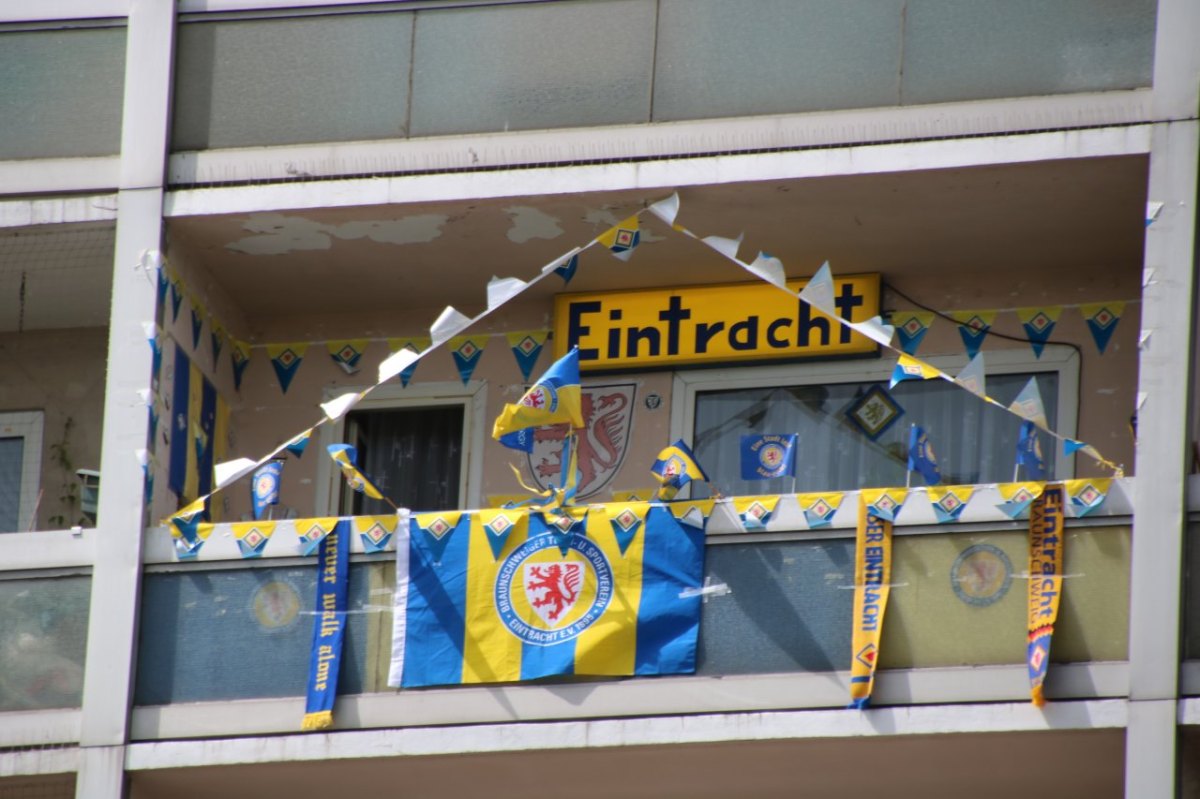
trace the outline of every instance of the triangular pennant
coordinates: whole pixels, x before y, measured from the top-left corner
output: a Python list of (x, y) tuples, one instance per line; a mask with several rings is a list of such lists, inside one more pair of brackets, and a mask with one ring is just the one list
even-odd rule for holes
[(623, 261), (627, 261), (631, 258), (633, 251), (640, 243), (640, 229), (637, 214), (623, 220), (599, 236), (597, 241), (611, 251), (614, 256)]
[(674, 226), (674, 221), (679, 211), (680, 205), (680, 200), (677, 193), (673, 193), (672, 195), (664, 199), (651, 204), (648, 209), (652, 214), (669, 226)]
[(258, 461), (247, 458), (239, 458), (232, 460), (215, 464), (213, 468), (214, 474), (214, 485), (216, 489), (222, 488), (254, 470), (260, 465)]
[(230, 354), (233, 378), (235, 390), (240, 390), (240, 388), (246, 367), (249, 365), (251, 356), (251, 349), (249, 345), (243, 342), (231, 339), (230, 344)]
[(314, 428), (310, 428), (289, 440), (285, 445), (285, 449), (299, 459), (303, 454), (310, 440)]
[(1018, 395), (1008, 407), (1011, 412), (1045, 430), (1050, 430), (1036, 377), (1031, 377)]
[(844, 492), (831, 492), (829, 493), (818, 493), (802, 494), (797, 496), (797, 501), (805, 517), (808, 527), (812, 529), (817, 529), (830, 526), (834, 517), (844, 498)]
[(750, 263), (737, 261), (745, 270), (765, 281), (780, 288), (786, 289), (786, 275), (781, 260), (765, 252), (759, 252), (754, 261)]
[(477, 511), (472, 515), (479, 523), (481, 528), (486, 536), (494, 557), (498, 559), (514, 529), (528, 522), (528, 512), (523, 509), (490, 509)]
[(519, 331), (507, 333), (506, 338), (516, 360), (524, 381), (528, 382), (548, 336), (548, 331)]
[(302, 361), (308, 345), (304, 342), (280, 344), (269, 344), (266, 348), (271, 362), (283, 392), (286, 393)]
[(472, 320), (451, 306), (447, 306), (441, 313), (430, 328), (430, 338), (432, 343), (439, 344), (449, 339), (469, 326)]
[(682, 523), (700, 529), (704, 529), (713, 509), (716, 500), (711, 498), (700, 500), (685, 500), (669, 503), (668, 507), (675, 518)]
[(1035, 357), (1039, 358), (1060, 317), (1062, 310), (1061, 306), (1018, 308), (1016, 312), (1028, 338)]
[(1064, 456), (1070, 456), (1081, 451), (1097, 460), (1101, 460), (1100, 453), (1091, 445), (1085, 442), (1069, 439), (1064, 439), (1063, 446)]
[(513, 277), (501, 278), (493, 276), (487, 285), (487, 307), (489, 311), (493, 310), (503, 305), (526, 289), (528, 284), (521, 279)]
[(214, 371), (217, 368), (224, 341), (227, 335), (223, 328), (215, 320), (211, 320), (210, 335), (210, 342), (212, 353), (212, 362)]
[(353, 528), (359, 535), (366, 553), (371, 554), (380, 552), (384, 550), (394, 534), (398, 520), (397, 515), (388, 515), (384, 516), (357, 516), (353, 518)]
[(343, 416), (366, 395), (366, 391), (352, 391), (342, 394), (335, 398), (320, 405), (327, 418), (331, 421), (337, 421)]
[(1080, 305), (1079, 309), (1092, 335), (1100, 354), (1104, 353), (1122, 315), (1125, 307), (1125, 302), (1106, 302)]
[(976, 354), (960, 372), (954, 380), (954, 382), (981, 398), (987, 399), (986, 386), (986, 371), (983, 352)]
[(152, 390), (156, 395), (158, 391), (163, 356), (162, 330), (155, 328), (153, 335), (149, 340), (152, 352), (151, 383)]
[(173, 542), (175, 546), (176, 555), (179, 560), (188, 560), (197, 558), (201, 548), (210, 537), (215, 527), (213, 523), (196, 523), (191, 540), (185, 537), (175, 537)]
[(412, 515), (411, 530), (413, 541), (431, 553), (433, 565), (440, 565), (445, 550), (453, 535), (462, 527), (466, 529), (470, 522), (470, 515), (462, 512), (437, 512), (417, 514)]
[(579, 261), (579, 254), (576, 253), (564, 261), (557, 262), (553, 267), (553, 271), (563, 279), (564, 285), (569, 283), (574, 276), (577, 270)]
[(297, 519), (293, 522), (299, 540), (301, 556), (309, 556), (313, 554), (322, 540), (332, 531), (339, 521), (339, 517), (317, 517), (319, 518)]
[(353, 340), (327, 341), (327, 348), (332, 360), (348, 375), (355, 374), (359, 369), (359, 362), (369, 342), (365, 339), (357, 339)]
[(731, 260), (737, 261), (737, 254), (743, 239), (743, 234), (734, 239), (714, 235), (702, 237), (700, 240), (714, 250)]
[(197, 301), (193, 300), (190, 304), (190, 317), (193, 348), (193, 352), (198, 351), (201, 336), (204, 313), (203, 309)]
[(972, 497), (975, 489), (969, 486), (934, 486), (927, 489), (932, 508), (939, 523), (957, 522)]
[(529, 499), (529, 495), (525, 494), (488, 494), (486, 497), (487, 503), (487, 507), (497, 509), (517, 507)]
[(884, 489), (863, 489), (861, 493), (862, 501), (866, 505), (868, 512), (880, 518), (894, 523), (901, 510), (907, 495), (907, 489), (901, 488), (886, 488)]
[(931, 312), (906, 310), (892, 313), (890, 319), (900, 340), (901, 349), (908, 355), (915, 355), (923, 339), (933, 323), (935, 314)]
[(1064, 486), (1069, 499), (1069, 504), (1075, 517), (1083, 517), (1100, 507), (1104, 503), (1111, 486), (1112, 478), (1085, 478), (1064, 481)]
[(958, 329), (969, 358), (973, 358), (981, 347), (996, 316), (996, 311), (956, 311), (949, 314), (958, 324)]
[(637, 489), (629, 489), (621, 490), (613, 489), (611, 492), (612, 500), (619, 503), (634, 502), (647, 502), (652, 500), (657, 493), (658, 489), (651, 487)]
[(157, 277), (156, 292), (157, 306), (162, 309), (165, 305), (168, 287), (170, 281), (165, 268), (159, 268)]
[(824, 313), (834, 319), (840, 319), (834, 299), (834, 285), (829, 263), (825, 262), (809, 280), (799, 294), (799, 298), (814, 308)]
[(276, 522), (260, 520), (251, 522), (235, 523), (230, 525), (231, 531), (237, 542), (242, 558), (260, 558), (267, 543), (275, 531)]
[[(388, 345), (393, 358), (403, 351), (418, 356), (432, 345), (432, 338), (423, 337), (395, 338), (388, 338)], [(389, 368), (387, 376), (384, 376), (384, 364), (380, 368), (380, 382), (398, 374), (401, 380), (402, 387), (407, 387), (412, 378), (420, 359), (413, 359), (402, 364), (397, 361), (395, 370)]]
[(777, 507), (780, 497), (779, 495), (753, 496), (735, 497), (732, 501), (735, 511), (739, 518), (745, 532), (757, 532), (764, 531)]
[(170, 279), (170, 287), (172, 314), (172, 323), (176, 322), (182, 305), (183, 295), (182, 283), (178, 277), (174, 277)]
[(627, 501), (603, 506), (617, 541), (620, 553), (623, 557), (636, 537), (638, 532), (643, 526), (650, 507), (649, 502), (633, 502)]
[(914, 357), (902, 354), (898, 356), (897, 364), (894, 368), (890, 379), (888, 389), (894, 388), (900, 382), (917, 379), (926, 380), (940, 378), (949, 379), (947, 375), (929, 364)]
[(488, 341), (488, 335), (471, 335), (451, 338), (449, 342), (449, 348), (463, 384), (467, 385), (480, 360), (483, 351)]
[(997, 489), (1004, 501), (996, 506), (1011, 519), (1016, 519), (1026, 512), (1034, 500), (1041, 494), (1045, 487), (1045, 483), (1039, 482), (998, 483)]
[(588, 507), (581, 507), (565, 506), (543, 514), (543, 518), (550, 534), (554, 536), (556, 544), (565, 558), (571, 549), (572, 538), (585, 535)]
[(892, 325), (884, 323), (881, 317), (877, 315), (865, 321), (857, 322), (843, 322), (851, 329), (886, 347), (891, 347), (891, 341), (895, 334), (895, 329)]

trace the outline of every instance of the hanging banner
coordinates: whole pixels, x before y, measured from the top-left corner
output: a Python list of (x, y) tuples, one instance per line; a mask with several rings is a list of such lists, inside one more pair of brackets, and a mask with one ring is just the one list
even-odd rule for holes
[(327, 729), (333, 725), (332, 716), (342, 656), (342, 647), (345, 629), (349, 575), (349, 521), (341, 521), (322, 541), (319, 555), (316, 600), (305, 711), (301, 730), (316, 730)]
[(996, 315), (996, 311), (957, 311), (949, 314), (958, 324), (958, 330), (962, 339), (967, 352), (968, 358), (974, 358), (979, 351), (988, 333)]
[(872, 691), (883, 627), (884, 615), (890, 591), (890, 579), (892, 552), (892, 523), (870, 512), (865, 498), (861, 498), (857, 531), (852, 629), (852, 656), (850, 674), (850, 707), (864, 709), (868, 706)]
[(1032, 703), (1041, 708), (1045, 703), (1043, 686), (1049, 663), (1052, 636), (1060, 604), (1062, 584), (1063, 550), (1065, 545), (1063, 486), (1051, 483), (1033, 503), (1030, 516), (1029, 546), (1028, 640), (1027, 657)]
[(1062, 306), (1050, 306), (1042, 308), (1018, 308), (1016, 312), (1028, 338), (1035, 357), (1039, 358), (1060, 317), (1062, 310)]
[(1085, 304), (1080, 306), (1080, 312), (1088, 326), (1100, 355), (1104, 353), (1109, 342), (1124, 311), (1125, 302), (1105, 302), (1103, 303)]
[(479, 363), (483, 351), (488, 342), (489, 335), (470, 335), (451, 338), (449, 342), (449, 349), (464, 386), (468, 384), (474, 371)]
[(506, 334), (506, 338), (516, 360), (524, 381), (528, 382), (548, 336), (549, 331), (519, 331)]
[[(581, 370), (646, 368), (729, 362), (875, 353), (878, 349), (876, 342), (835, 322), (826, 314), (762, 281), (750, 283), (559, 295), (555, 299), (554, 347), (559, 357), (578, 345)], [(879, 313), (880, 275), (840, 276), (834, 280), (834, 304), (842, 319), (863, 323)], [(796, 293), (807, 284), (807, 280), (788, 280), (787, 289)]]
[(890, 322), (895, 328), (903, 352), (911, 356), (915, 356), (924, 337), (933, 323), (934, 313), (921, 311), (900, 311), (891, 313)]
[(636, 535), (622, 554), (608, 509), (586, 515), (586, 535), (572, 531), (566, 538), (566, 553), (541, 512), (529, 514), (527, 526), (510, 531), (497, 557), (484, 531), (472, 526), (469, 537), (455, 534), (444, 551), (440, 565), (432, 562), (426, 550), (405, 545), (398, 535), (393, 650), (388, 685), (399, 687), (508, 682), (563, 675), (598, 676), (674, 674), (694, 672), (701, 596), (684, 594), (703, 585), (704, 529), (680, 524), (667, 509), (651, 506), (646, 515), (642, 535)]

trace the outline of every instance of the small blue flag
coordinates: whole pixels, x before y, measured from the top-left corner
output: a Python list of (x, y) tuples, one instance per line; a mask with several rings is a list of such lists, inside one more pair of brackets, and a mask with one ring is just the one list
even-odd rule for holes
[(283, 460), (272, 460), (262, 466), (254, 472), (251, 484), (251, 495), (255, 520), (261, 520), (267, 505), (278, 505), (281, 475), (283, 466)]
[(1025, 475), (1028, 480), (1039, 481), (1044, 480), (1046, 476), (1046, 468), (1041, 446), (1037, 435), (1036, 426), (1032, 421), (1025, 420), (1021, 424), (1016, 453), (1016, 465), (1025, 467)]
[(741, 440), (741, 479), (746, 480), (769, 479), (786, 476), (794, 476), (798, 439), (797, 434), (765, 434), (761, 435), (742, 435)]
[(925, 430), (921, 427), (914, 424), (910, 429), (907, 467), (908, 471), (915, 471), (920, 473), (928, 485), (938, 485), (941, 481), (940, 471), (932, 445)]

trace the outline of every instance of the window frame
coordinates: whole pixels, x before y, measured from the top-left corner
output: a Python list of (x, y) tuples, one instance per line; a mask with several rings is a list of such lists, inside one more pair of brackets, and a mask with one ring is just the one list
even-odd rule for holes
[[(863, 382), (888, 382), (898, 358), (885, 357), (876, 359), (854, 359), (678, 371), (673, 375), (670, 440), (683, 439), (690, 443), (693, 435), (697, 394), (703, 392), (799, 385)], [(1058, 377), (1057, 434), (1074, 438), (1077, 430), (1080, 360), (1077, 351), (1063, 347), (1045, 349), (1040, 359), (1028, 350), (1010, 349), (990, 351), (986, 354), (986, 375), (1052, 373)], [(949, 374), (957, 374), (968, 362), (966, 354), (923, 356), (923, 360)], [(1074, 457), (1055, 457), (1054, 481), (1074, 478)]]
[[(0, 438), (23, 438), (23, 444), (17, 518), (17, 530), (0, 532), (31, 532), (35, 530), (34, 525), (42, 479), (42, 455), (44, 424), (44, 411), (0, 412)], [(25, 475), (33, 475), (33, 480), (24, 480)]]
[[(486, 382), (473, 380), (466, 384), (447, 381), (412, 384), (405, 388), (398, 383), (382, 385), (374, 389), (371, 394), (353, 407), (354, 411), (399, 410), (447, 406), (458, 406), (463, 408), (462, 461), (459, 478), (459, 509), (480, 507), (486, 425)], [(318, 515), (338, 516), (338, 501), (341, 485), (340, 471), (334, 471), (330, 457), (321, 457), (317, 464), (315, 508)], [(319, 441), (322, 449), (345, 440), (346, 420), (345, 415), (334, 423), (320, 426)], [(325, 390), (325, 401), (348, 392), (365, 390), (366, 386), (351, 387), (340, 386)]]

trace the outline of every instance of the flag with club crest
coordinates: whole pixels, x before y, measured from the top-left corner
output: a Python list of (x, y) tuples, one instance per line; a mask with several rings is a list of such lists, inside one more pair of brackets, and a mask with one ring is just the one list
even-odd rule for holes
[(504, 446), (529, 452), (532, 447), (531, 429), (545, 425), (567, 422), (577, 429), (585, 427), (582, 412), (582, 392), (580, 384), (578, 348), (572, 348), (568, 353), (554, 363), (525, 393), (517, 403), (506, 404), (501, 414), (494, 422), (492, 436)]
[(708, 477), (697, 461), (688, 445), (681, 439), (661, 451), (650, 470), (661, 483), (656, 499), (665, 500), (673, 499), (679, 490), (695, 479), (708, 483)]

